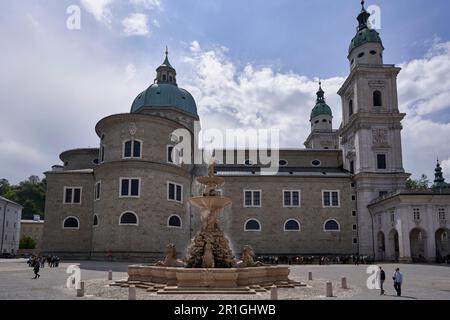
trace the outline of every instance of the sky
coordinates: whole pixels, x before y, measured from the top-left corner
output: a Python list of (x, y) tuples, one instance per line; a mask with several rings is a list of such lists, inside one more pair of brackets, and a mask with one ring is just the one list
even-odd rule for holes
[[(341, 105), (337, 92), (349, 72), (348, 47), (357, 27), (356, 17), (362, 7), (358, 0), (144, 0), (2, 0), (0, 7), (0, 177), (16, 183), (34, 175), (41, 176), (55, 164), (60, 164), (59, 154), (68, 149), (98, 146), (99, 140), (94, 130), (96, 123), (105, 116), (128, 112), (135, 97), (153, 82), (156, 68), (162, 63), (167, 44), (171, 63), (177, 70), (178, 85), (191, 92), (197, 102), (202, 128), (279, 128), (282, 147), (302, 148), (310, 130), (309, 115), (314, 105), (318, 80), (322, 79), (327, 101), (333, 111), (335, 128), (339, 127), (341, 120)], [(432, 181), (437, 157), (441, 160), (445, 176), (450, 182), (450, 23), (447, 16), (450, 9), (448, 0), (380, 0), (366, 2), (366, 7), (375, 5), (380, 8), (380, 32), (385, 49), (384, 62), (402, 67), (398, 80), (400, 110), (406, 113), (402, 133), (404, 168), (416, 179), (424, 172)], [(80, 28), (68, 28), (67, 22), (73, 22), (73, 12), (80, 13)]]

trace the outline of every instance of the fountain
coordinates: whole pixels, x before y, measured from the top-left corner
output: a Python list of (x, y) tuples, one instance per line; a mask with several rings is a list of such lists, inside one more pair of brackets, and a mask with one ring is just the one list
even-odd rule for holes
[(224, 183), (224, 179), (215, 175), (215, 164), (213, 160), (208, 167), (208, 175), (196, 179), (202, 186), (202, 195), (190, 199), (190, 203), (200, 210), (202, 226), (200, 231), (193, 237), (187, 251), (187, 255), (183, 261), (177, 259), (176, 247), (172, 244), (166, 246), (165, 259), (152, 266), (146, 265), (129, 265), (128, 270), (129, 280), (116, 284), (123, 286), (131, 284), (162, 294), (182, 292), (186, 293), (193, 292), (200, 293), (217, 292), (230, 293), (255, 293), (259, 290), (263, 292), (275, 284), (281, 287), (290, 287), (301, 286), (300, 283), (289, 280), (288, 276), (290, 271), (288, 266), (267, 266), (254, 260), (255, 255), (252, 247), (247, 245), (243, 248), (241, 261), (237, 261), (234, 257), (227, 238), (220, 227), (218, 219), (224, 208), (232, 203), (231, 199), (221, 195), (219, 189)]

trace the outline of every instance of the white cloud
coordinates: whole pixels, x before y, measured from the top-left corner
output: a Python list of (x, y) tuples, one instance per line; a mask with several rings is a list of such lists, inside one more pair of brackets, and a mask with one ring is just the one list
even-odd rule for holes
[[(183, 59), (192, 67), (192, 74), (187, 87), (195, 96), (201, 114), (202, 128), (275, 128), (280, 129), (281, 145), (285, 147), (302, 147), (309, 133), (310, 127), (309, 119), (310, 113), (315, 104), (315, 93), (318, 88), (318, 80), (292, 73), (282, 73), (274, 71), (270, 66), (257, 68), (249, 64), (241, 71), (226, 57), (227, 48), (217, 47), (208, 51), (202, 50), (198, 41), (193, 41), (189, 46), (190, 53)], [(323, 81), (323, 87), (326, 91), (327, 102), (333, 108), (335, 125), (337, 127), (341, 118), (339, 99), (336, 93), (344, 78), (335, 77)]]
[(162, 0), (130, 0), (130, 3), (136, 6), (137, 7), (143, 7), (147, 9), (157, 9), (162, 10)]
[(93, 15), (97, 21), (110, 25), (112, 22), (112, 13), (109, 7), (113, 1), (114, 0), (81, 0), (81, 3), (87, 11)]
[(153, 25), (154, 26), (158, 28), (160, 28), (160, 24), (158, 20), (157, 19), (153, 19), (152, 23)]
[(150, 34), (150, 33), (147, 16), (145, 14), (137, 13), (133, 13), (126, 17), (122, 22), (124, 29), (123, 31), (125, 35), (130, 36), (145, 36)]

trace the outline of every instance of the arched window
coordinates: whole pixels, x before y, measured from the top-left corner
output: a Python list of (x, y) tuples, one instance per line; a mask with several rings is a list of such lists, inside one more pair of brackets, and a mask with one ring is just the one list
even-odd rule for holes
[(250, 219), (246, 221), (244, 230), (247, 231), (261, 231), (261, 226), (259, 221), (255, 219)]
[(324, 231), (330, 232), (329, 231), (333, 232), (340, 231), (340, 227), (339, 223), (336, 220), (332, 219), (328, 219), (324, 224)]
[(290, 219), (286, 221), (284, 227), (284, 231), (300, 231), (300, 224), (298, 220), (294, 219)]
[(120, 217), (119, 221), (119, 225), (138, 225), (138, 218), (136, 214), (132, 212), (124, 212)]
[(132, 139), (124, 142), (124, 146), (123, 155), (124, 158), (141, 158), (141, 148), (142, 144), (141, 141)]
[(66, 217), (63, 223), (63, 228), (66, 229), (79, 229), (79, 222), (78, 218), (74, 217)]
[(168, 218), (167, 226), (169, 227), (176, 228), (182, 228), (182, 221), (179, 215), (173, 215)]
[(375, 92), (374, 90), (373, 97), (373, 104), (375, 107), (379, 107), (382, 106), (382, 95), (380, 91), (376, 90)]
[(98, 226), (98, 216), (96, 215), (94, 215), (93, 224), (93, 226)]
[(353, 107), (353, 100), (350, 100), (349, 103), (349, 117), (350, 117), (352, 116), (354, 112)]

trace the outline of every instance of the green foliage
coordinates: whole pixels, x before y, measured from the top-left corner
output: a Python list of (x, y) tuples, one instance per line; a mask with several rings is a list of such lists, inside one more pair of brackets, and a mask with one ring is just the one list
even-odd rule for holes
[(46, 179), (41, 180), (36, 176), (31, 176), (29, 179), (21, 182), (17, 185), (10, 185), (7, 179), (0, 179), (0, 195), (23, 206), (24, 208), (22, 212), (22, 219), (33, 219), (33, 215), (40, 215), (42, 219), (44, 216), (46, 186)]
[(416, 180), (417, 179), (412, 179), (410, 178), (406, 181), (406, 185), (407, 189), (412, 190), (425, 190), (429, 189), (429, 184), (430, 182), (425, 174), (422, 174), (421, 178)]
[(19, 244), (19, 248), (22, 249), (35, 249), (36, 247), (36, 241), (32, 238), (28, 236), (24, 236), (20, 241)]

